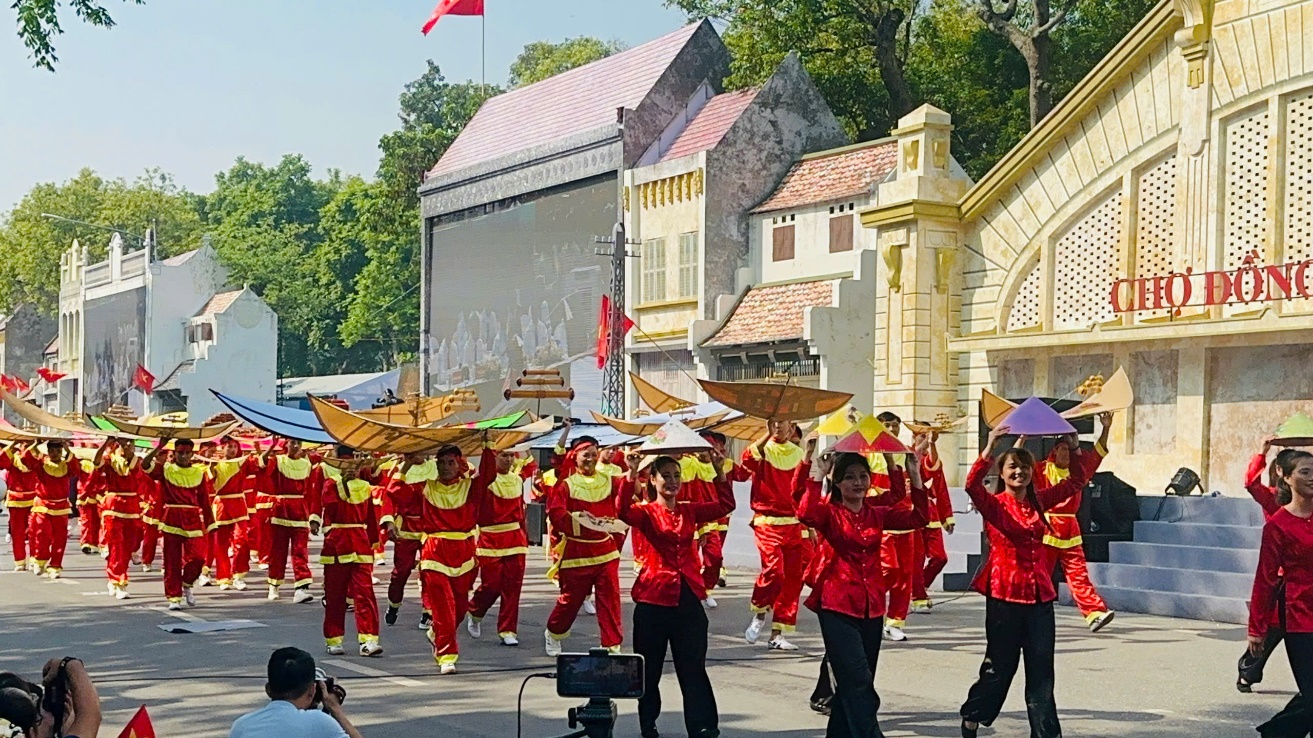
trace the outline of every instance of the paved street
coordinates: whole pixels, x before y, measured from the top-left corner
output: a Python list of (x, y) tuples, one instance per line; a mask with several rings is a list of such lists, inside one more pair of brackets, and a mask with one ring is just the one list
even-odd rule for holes
[[(272, 647), (295, 644), (317, 655), (326, 670), (344, 680), (349, 690), (348, 711), (366, 735), (509, 736), (516, 728), (516, 693), (526, 675), (551, 668), (541, 649), (541, 634), (553, 595), (538, 551), (534, 549), (524, 605), (520, 649), (502, 648), (490, 637), (475, 643), (462, 631), (461, 673), (453, 677), (437, 677), (423, 634), (414, 627), (418, 610), (411, 587), (401, 623), (381, 634), (386, 654), (377, 659), (323, 656), (319, 605), (267, 604), (259, 587), (241, 593), (202, 588), (197, 606), (178, 617), (165, 611), (159, 572), (133, 575), (133, 599), (121, 603), (106, 596), (100, 558), (81, 555), (73, 546), (64, 580), (53, 582), (18, 573), (0, 573), (0, 669), (35, 675), (44, 659), (70, 653), (84, 658), (100, 689), (106, 710), (106, 735), (113, 737), (139, 704), (149, 705), (159, 736), (225, 737), (233, 718), (263, 703), (263, 666)], [(1282, 650), (1276, 655), (1260, 694), (1242, 695), (1233, 690), (1234, 664), (1245, 638), (1242, 627), (1124, 614), (1101, 636), (1090, 636), (1073, 610), (1062, 607), (1059, 617), (1058, 700), (1066, 735), (1079, 737), (1172, 738), (1191, 736), (1225, 738), (1255, 735), (1252, 726), (1274, 713), (1293, 694), (1293, 682)], [(711, 669), (725, 735), (820, 736), (825, 720), (806, 708), (822, 648), (813, 616), (806, 614), (797, 641), (804, 649), (796, 655), (768, 654), (764, 646), (749, 647), (739, 635), (746, 622), (750, 574), (736, 573), (712, 617)], [(958, 736), (956, 712), (983, 654), (983, 600), (971, 595), (941, 604), (932, 615), (912, 618), (907, 644), (886, 644), (878, 679), (887, 736)], [(524, 691), (523, 735), (537, 738), (568, 733), (564, 718), (573, 701), (556, 698), (551, 682), (534, 679)], [(169, 634), (157, 627), (195, 620), (252, 619), (267, 627), (205, 634)], [(992, 736), (1027, 735), (1020, 677)], [(671, 669), (666, 669), (664, 734), (681, 736), (680, 701)], [(583, 616), (569, 645), (581, 650), (596, 641), (596, 624)], [(622, 704), (617, 735), (638, 735), (633, 704)]]

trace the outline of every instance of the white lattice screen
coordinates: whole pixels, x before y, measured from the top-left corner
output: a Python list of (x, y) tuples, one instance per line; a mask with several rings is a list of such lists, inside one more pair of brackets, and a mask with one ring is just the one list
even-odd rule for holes
[(1109, 296), (1115, 276), (1118, 249), (1121, 238), (1121, 215), (1122, 197), (1119, 191), (1113, 193), (1077, 223), (1058, 241), (1055, 252), (1054, 297), (1054, 326), (1057, 330), (1088, 328), (1095, 324), (1110, 321), (1114, 316)]
[(1040, 265), (1036, 263), (1023, 281), (1014, 299), (1007, 325), (1007, 331), (1012, 332), (1040, 325), (1041, 317), (1040, 312), (1041, 292), (1043, 282)]
[(1267, 228), (1267, 186), (1269, 119), (1268, 111), (1264, 110), (1226, 123), (1224, 252), (1223, 269), (1234, 269), (1240, 265), (1245, 255), (1256, 249), (1261, 255)]
[(1286, 147), (1285, 198), (1285, 241), (1282, 261), (1287, 262), (1306, 260), (1313, 257), (1313, 91), (1288, 99), (1286, 110), (1286, 127), (1284, 139)]
[(1167, 274), (1175, 268), (1173, 231), (1176, 209), (1176, 159), (1173, 155), (1142, 174), (1138, 183), (1136, 242), (1134, 277), (1150, 277)]

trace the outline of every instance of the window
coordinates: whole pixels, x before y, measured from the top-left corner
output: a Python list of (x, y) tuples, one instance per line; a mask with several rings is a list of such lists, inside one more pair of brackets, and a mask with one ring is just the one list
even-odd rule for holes
[(854, 215), (846, 214), (830, 218), (829, 223), (829, 253), (836, 253), (850, 251), (854, 249)]
[(196, 343), (208, 341), (213, 341), (213, 336), (214, 326), (210, 323), (201, 323), (187, 326), (187, 339), (189, 343)]
[(773, 261), (779, 261), (790, 260), (794, 258), (794, 250), (795, 226), (791, 224), (784, 226), (776, 226), (773, 231)]
[(642, 247), (641, 260), (641, 297), (643, 302), (651, 302), (666, 300), (666, 247), (664, 238), (644, 240)]
[(698, 254), (698, 232), (680, 234), (679, 267), (679, 298), (696, 298), (698, 294), (699, 263)]

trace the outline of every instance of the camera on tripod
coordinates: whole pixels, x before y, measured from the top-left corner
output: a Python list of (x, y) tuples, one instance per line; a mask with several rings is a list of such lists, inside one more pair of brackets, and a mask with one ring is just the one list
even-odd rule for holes
[(587, 698), (587, 703), (569, 710), (568, 719), (570, 727), (579, 730), (562, 738), (611, 738), (617, 715), (614, 699), (638, 699), (644, 696), (644, 658), (639, 654), (614, 654), (603, 648), (595, 648), (586, 653), (561, 654), (557, 658), (557, 694), (562, 697)]

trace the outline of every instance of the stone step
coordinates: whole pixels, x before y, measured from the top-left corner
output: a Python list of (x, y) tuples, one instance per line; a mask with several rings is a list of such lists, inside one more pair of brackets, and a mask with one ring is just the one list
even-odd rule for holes
[(1196, 524), (1196, 523), (1140, 521), (1135, 523), (1134, 532), (1134, 542), (1191, 546), (1258, 550), (1261, 540), (1261, 527), (1234, 525)]
[(1090, 580), (1101, 590), (1105, 587), (1216, 596), (1247, 600), (1252, 588), (1253, 574), (1220, 572), (1104, 563), (1089, 563)]
[(1238, 496), (1181, 497), (1177, 496), (1139, 496), (1141, 519), (1146, 521), (1175, 522), (1193, 524), (1209, 524), (1262, 526), (1264, 522), (1262, 510), (1255, 501), (1241, 489)]
[(1109, 544), (1109, 563), (1131, 565), (1247, 574), (1252, 576), (1257, 567), (1258, 551), (1239, 548), (1224, 548), (1135, 542), (1113, 542)]
[[(1115, 587), (1100, 587), (1099, 592), (1114, 611), (1141, 613), (1224, 623), (1243, 624), (1248, 622), (1248, 605), (1245, 599), (1206, 595), (1190, 594)], [(1073, 604), (1067, 585), (1061, 585), (1059, 599), (1062, 604)], [(1110, 628), (1117, 629), (1116, 621)]]

